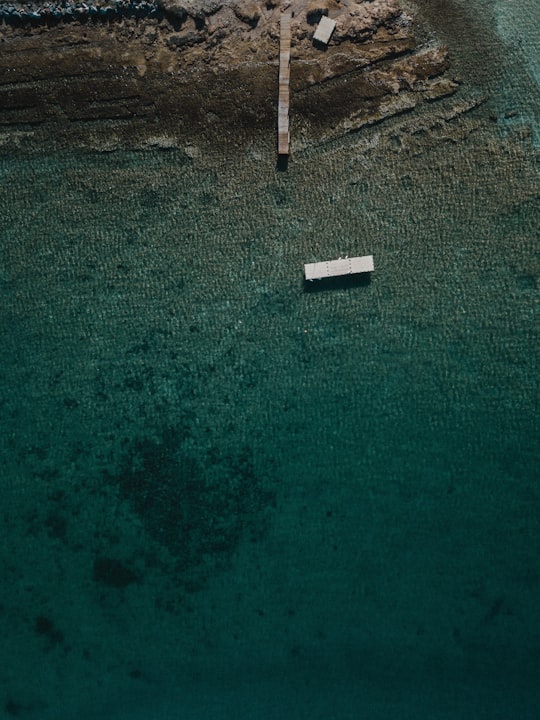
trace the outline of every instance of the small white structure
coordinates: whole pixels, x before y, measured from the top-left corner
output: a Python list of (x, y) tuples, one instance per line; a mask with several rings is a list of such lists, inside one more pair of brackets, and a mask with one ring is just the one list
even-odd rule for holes
[(374, 264), (372, 254), (367, 256), (348, 258), (340, 258), (336, 260), (305, 264), (304, 269), (305, 279), (310, 281), (331, 277), (370, 272), (374, 271)]
[(327, 45), (336, 26), (336, 21), (331, 19), (326, 16), (322, 16), (314, 35), (313, 40), (322, 44)]

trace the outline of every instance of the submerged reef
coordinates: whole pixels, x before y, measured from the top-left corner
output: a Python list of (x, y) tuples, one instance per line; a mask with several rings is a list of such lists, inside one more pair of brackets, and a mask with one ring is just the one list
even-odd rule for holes
[[(451, 76), (448, 50), (421, 33), (397, 0), (315, 0), (307, 4), (296, 0), (279, 6), (272, 0), (139, 0), (102, 0), (87, 2), (0, 2), (0, 148), (31, 142), (63, 143), (68, 139), (80, 145), (105, 150), (120, 146), (142, 147), (149, 146), (174, 147), (196, 141), (213, 143), (216, 137), (234, 147), (252, 140), (257, 130), (272, 138), (275, 129), (280, 12), (285, 9), (292, 11), (291, 90), (292, 149), (326, 138), (326, 130), (348, 132), (454, 93), (459, 83)], [(313, 45), (314, 29), (322, 15), (329, 15), (338, 25), (326, 50)]]

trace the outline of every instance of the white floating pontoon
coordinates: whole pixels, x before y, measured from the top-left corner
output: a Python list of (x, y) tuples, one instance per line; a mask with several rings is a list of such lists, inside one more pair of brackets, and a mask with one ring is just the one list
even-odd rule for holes
[(366, 256), (349, 258), (346, 257), (328, 261), (313, 263), (308, 263), (304, 265), (305, 280), (317, 280), (332, 277), (370, 272), (374, 270), (373, 255)]

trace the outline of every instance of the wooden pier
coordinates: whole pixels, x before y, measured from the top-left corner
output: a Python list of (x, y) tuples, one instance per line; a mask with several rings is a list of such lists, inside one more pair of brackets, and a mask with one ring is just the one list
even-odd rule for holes
[(280, 17), (280, 48), (279, 71), (278, 125), (278, 155), (289, 155), (290, 134), (289, 129), (289, 103), (290, 91), (289, 87), (290, 73), (291, 20), (292, 16), (291, 13), (282, 13)]
[(370, 272), (374, 270), (373, 255), (349, 258), (340, 258), (336, 260), (304, 264), (304, 272), (306, 280), (318, 280), (332, 277)]

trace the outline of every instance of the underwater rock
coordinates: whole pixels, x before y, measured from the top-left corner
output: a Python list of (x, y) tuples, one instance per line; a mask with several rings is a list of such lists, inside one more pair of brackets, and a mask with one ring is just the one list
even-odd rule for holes
[(52, 621), (46, 616), (41, 615), (36, 618), (34, 627), (36, 634), (43, 636), (49, 641), (52, 646), (63, 642), (64, 638), (63, 633), (57, 629)]

